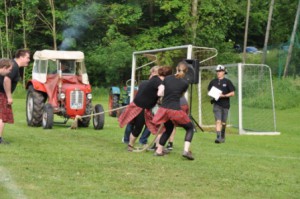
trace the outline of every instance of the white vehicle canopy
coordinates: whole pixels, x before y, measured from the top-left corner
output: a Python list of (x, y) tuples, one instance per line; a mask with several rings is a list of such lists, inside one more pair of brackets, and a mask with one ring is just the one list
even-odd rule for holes
[(34, 61), (35, 60), (39, 59), (40, 60), (54, 59), (71, 60), (78, 60), (76, 61), (84, 60), (84, 56), (83, 52), (79, 51), (65, 51), (47, 50), (43, 50), (41, 51), (36, 51), (33, 56)]
[[(68, 51), (46, 50), (42, 50), (40, 51), (36, 51), (33, 56), (34, 61), (32, 73), (32, 78), (40, 82), (45, 83), (47, 78), (47, 74), (57, 74), (73, 75), (81, 75), (83, 84), (89, 84), (88, 78), (84, 62), (84, 53), (80, 51)], [(69, 70), (70, 71), (66, 72), (62, 71), (62, 65), (68, 66)]]

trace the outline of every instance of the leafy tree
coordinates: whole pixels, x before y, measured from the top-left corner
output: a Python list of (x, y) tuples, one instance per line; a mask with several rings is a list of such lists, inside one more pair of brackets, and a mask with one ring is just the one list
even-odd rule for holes
[(288, 41), (291, 35), (293, 29), (293, 25), (296, 14), (298, 1), (290, 0), (276, 0), (274, 4), (274, 10), (271, 33), (269, 34), (271, 35), (270, 42), (275, 44), (282, 43)]
[(109, 46), (100, 46), (95, 49), (87, 54), (86, 64), (89, 69), (88, 71), (90, 80), (93, 85), (103, 86), (104, 87), (112, 85), (124, 85), (126, 80), (130, 79), (131, 73), (131, 61), (132, 53), (133, 49), (126, 40), (118, 39), (112, 41)]
[[(33, 53), (35, 50), (48, 49), (81, 50), (85, 53), (87, 66), (91, 81), (95, 85), (109, 85), (115, 82), (125, 82), (131, 75), (131, 56), (134, 51), (190, 44), (217, 48), (219, 52), (218, 62), (227, 63), (235, 62), (239, 59), (237, 54), (233, 54), (233, 43), (243, 43), (247, 2), (243, 0), (229, 0), (225, 1), (219, 0), (170, 0), (166, 1), (156, 0), (67, 0), (63, 1), (47, 0), (5, 0), (0, 2), (0, 48), (2, 56), (11, 56), (15, 48), (29, 47)], [(293, 0), (275, 0), (273, 18), (269, 43), (279, 43), (288, 41), (291, 33), (296, 12), (297, 2)], [(248, 39), (248, 44), (262, 47), (264, 41), (270, 1), (251, 1), (251, 8)], [(172, 64), (172, 57), (181, 55), (175, 52), (158, 55), (163, 62)], [(117, 73), (122, 75), (116, 76)]]

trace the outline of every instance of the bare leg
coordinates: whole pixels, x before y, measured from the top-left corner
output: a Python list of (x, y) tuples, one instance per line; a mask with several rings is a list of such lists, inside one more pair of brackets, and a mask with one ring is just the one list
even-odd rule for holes
[(187, 141), (185, 141), (184, 144), (184, 151), (186, 151), (186, 152), (190, 151), (190, 146), (191, 142)]
[(215, 143), (220, 143), (221, 141), (221, 134), (222, 124), (221, 120), (217, 120), (216, 123), (216, 131), (217, 137), (215, 141)]
[(135, 142), (137, 138), (138, 137), (135, 137), (131, 132), (130, 136), (129, 145), (134, 146)]
[(0, 119), (0, 137), (4, 136), (3, 135), (3, 132), (5, 124), (5, 122), (4, 124), (2, 119)]
[(0, 119), (0, 144), (2, 141), (3, 132), (5, 124), (5, 122), (4, 124), (2, 119)]
[(163, 148), (164, 146), (159, 144), (159, 143), (155, 146), (157, 146), (156, 153), (161, 154), (163, 153)]
[(167, 121), (164, 125), (166, 129), (166, 131), (165, 132), (161, 134), (160, 138), (156, 146), (157, 146), (156, 153), (154, 154), (163, 154), (163, 152), (164, 146), (167, 141), (170, 137), (170, 136), (172, 133), (174, 126), (174, 125), (171, 120)]
[(222, 124), (221, 120), (217, 120), (216, 123), (216, 129), (217, 133), (219, 131), (221, 131), (222, 125)]
[(173, 131), (169, 139), (170, 140), (168, 141), (173, 143), (176, 132), (176, 128), (174, 127)]

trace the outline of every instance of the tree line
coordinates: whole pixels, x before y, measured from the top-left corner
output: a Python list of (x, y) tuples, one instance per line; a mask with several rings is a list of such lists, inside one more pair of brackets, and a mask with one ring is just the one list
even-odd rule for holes
[[(247, 1), (243, 0), (143, 0), (66, 0), (62, 1), (54, 0), (1, 0), (0, 5), (0, 49), (2, 57), (12, 57), (15, 50), (19, 48), (29, 48), (33, 52), (44, 49), (69, 50), (79, 50), (85, 52), (86, 62), (91, 83), (96, 86), (107, 86), (119, 82), (123, 82), (126, 78), (130, 77), (131, 57), (133, 51), (153, 49), (190, 44), (211, 47), (218, 49), (220, 55), (218, 61), (226, 63), (232, 61), (230, 56), (222, 56), (222, 52), (234, 52), (233, 44), (243, 44), (244, 36)], [(290, 38), (298, 2), (294, 0), (275, 0), (269, 43), (273, 44), (286, 42)], [(248, 44), (262, 48), (264, 44), (270, 1), (256, 1), (252, 0), (249, 23)]]

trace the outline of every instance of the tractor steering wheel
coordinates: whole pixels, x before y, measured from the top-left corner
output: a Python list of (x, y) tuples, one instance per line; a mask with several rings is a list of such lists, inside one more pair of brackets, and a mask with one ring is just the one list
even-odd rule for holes
[[(126, 85), (127, 87), (131, 86), (131, 79), (130, 79), (126, 81)], [(135, 79), (134, 84), (136, 87), (137, 85), (137, 81)]]

